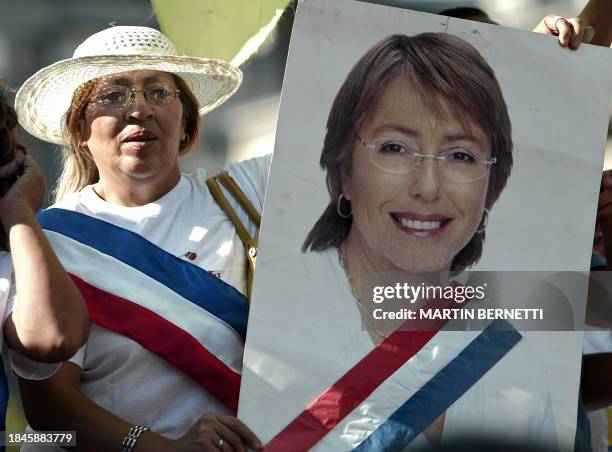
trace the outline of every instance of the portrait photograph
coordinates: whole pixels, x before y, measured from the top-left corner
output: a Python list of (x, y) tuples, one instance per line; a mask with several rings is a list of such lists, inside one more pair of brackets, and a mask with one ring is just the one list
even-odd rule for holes
[[(574, 446), (587, 280), (581, 277), (589, 268), (608, 119), (612, 62), (605, 50), (587, 45), (574, 53), (560, 47), (553, 38), (494, 25), (349, 0), (305, 0), (299, 4), (291, 40), (280, 105), (274, 155), (267, 186), (242, 377), (239, 415), (271, 450), (411, 450), (464, 438), (494, 437), (518, 445), (539, 445), (563, 450)], [(409, 310), (421, 314), (428, 305), (453, 313), (455, 317), (410, 317)], [(478, 306), (499, 306), (474, 322), (455, 324), (451, 320), (468, 320)], [(521, 291), (503, 283), (493, 290), (494, 282), (511, 280)], [(566, 319), (551, 328), (550, 317)], [(517, 321), (532, 315), (529, 327)], [(389, 317), (389, 303), (398, 309)], [(561, 284), (571, 280), (571, 291)]]

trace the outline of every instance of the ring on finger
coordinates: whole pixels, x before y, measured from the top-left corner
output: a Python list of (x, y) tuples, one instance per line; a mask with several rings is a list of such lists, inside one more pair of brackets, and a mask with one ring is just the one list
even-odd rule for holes
[(557, 33), (559, 33), (560, 32), (557, 26), (558, 21), (561, 20), (565, 20), (565, 18), (561, 16), (552, 16), (550, 20), (553, 24), (553, 26)]
[(224, 443), (224, 440), (221, 438), (220, 438), (217, 444), (217, 446), (220, 450), (223, 445)]

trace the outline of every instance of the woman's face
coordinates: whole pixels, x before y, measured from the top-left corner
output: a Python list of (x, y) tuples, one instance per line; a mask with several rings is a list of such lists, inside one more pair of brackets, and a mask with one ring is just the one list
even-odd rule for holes
[[(157, 185), (169, 185), (168, 190), (177, 182), (180, 175), (178, 159), (180, 141), (185, 135), (182, 103), (178, 97), (166, 105), (155, 105), (145, 99), (143, 90), (164, 85), (176, 90), (176, 84), (172, 75), (164, 72), (145, 70), (139, 70), (115, 74), (101, 78), (87, 108), (85, 121), (80, 130), (79, 144), (89, 148), (100, 174), (100, 181), (106, 185), (105, 190), (128, 184), (140, 184), (147, 182)], [(100, 101), (96, 101), (102, 93), (112, 92), (113, 88), (123, 86), (137, 91), (133, 96), (133, 101), (124, 107), (117, 108), (105, 105)]]
[[(478, 227), (483, 215), (489, 175), (470, 182), (455, 182), (445, 177), (436, 160), (424, 157), (413, 171), (406, 173), (394, 173), (383, 170), (370, 161), (369, 150), (357, 141), (352, 154), (352, 174), (343, 179), (343, 189), (352, 206), (353, 223), (347, 240), (347, 246), (359, 251), (374, 271), (399, 270), (415, 273), (448, 270), (454, 257), (470, 240)], [(465, 130), (445, 102), (439, 101), (439, 108), (434, 111), (424, 103), (411, 82), (401, 75), (389, 83), (372, 114), (363, 124), (358, 132), (361, 139), (367, 141), (385, 138), (401, 141), (422, 154), (437, 155), (458, 147), (485, 158), (491, 158), (491, 141), (479, 127), (468, 123), (470, 130)]]

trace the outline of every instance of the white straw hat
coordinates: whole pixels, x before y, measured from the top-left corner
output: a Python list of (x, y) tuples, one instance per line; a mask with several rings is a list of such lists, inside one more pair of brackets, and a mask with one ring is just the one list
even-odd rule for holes
[(72, 58), (60, 61), (42, 69), (26, 80), (16, 95), (15, 106), (21, 125), (31, 134), (43, 140), (59, 144), (66, 144), (69, 138), (62, 135), (62, 119), (69, 107), (75, 90), (86, 82), (109, 74), (137, 70), (154, 70), (172, 73), (182, 78), (193, 93), (199, 104), (199, 114), (203, 115), (220, 105), (236, 91), (242, 80), (242, 72), (225, 61), (184, 56), (178, 56), (175, 47), (171, 41), (159, 31), (148, 27), (124, 26), (117, 26), (106, 29), (91, 36), (76, 49)]

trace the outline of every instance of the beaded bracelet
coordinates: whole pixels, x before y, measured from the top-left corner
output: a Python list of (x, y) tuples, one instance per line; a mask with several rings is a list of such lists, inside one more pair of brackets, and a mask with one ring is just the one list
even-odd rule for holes
[(141, 426), (136, 425), (131, 427), (129, 431), (127, 436), (123, 440), (121, 446), (121, 452), (132, 452), (137, 441), (141, 435), (145, 432), (151, 430), (147, 427)]

